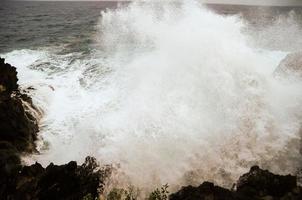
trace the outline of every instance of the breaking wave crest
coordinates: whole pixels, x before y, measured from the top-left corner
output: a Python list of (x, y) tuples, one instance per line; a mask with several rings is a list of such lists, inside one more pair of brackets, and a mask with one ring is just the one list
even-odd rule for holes
[(120, 164), (118, 177), (124, 176), (126, 182), (138, 186), (147, 187), (167, 183), (173, 185), (196, 184), (206, 180), (229, 186), (251, 166), (256, 164), (279, 173), (294, 173), (301, 164), (299, 129), (301, 125), (302, 97), (302, 88), (301, 81), (275, 78), (273, 72), (286, 53), (257, 49), (249, 47), (246, 36), (241, 31), (244, 25), (237, 16), (224, 17), (213, 13), (194, 1), (183, 3), (134, 3), (112, 10), (104, 11), (100, 20), (99, 45), (90, 55), (73, 54), (59, 55), (48, 49), (39, 51), (25, 50), (14, 51), (4, 55), (6, 60), (18, 68), (22, 86), (34, 85), (37, 90), (33, 91), (33, 99), (46, 111), (41, 126), (40, 155), (32, 158), (47, 165), (49, 162), (62, 163), (72, 160), (82, 161), (88, 155), (94, 156), (103, 164)]

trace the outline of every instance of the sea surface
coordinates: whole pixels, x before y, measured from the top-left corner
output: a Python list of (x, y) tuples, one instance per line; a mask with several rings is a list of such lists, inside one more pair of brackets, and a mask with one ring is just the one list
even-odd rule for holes
[(24, 89), (34, 87), (30, 92), (35, 104), (45, 112), (40, 127), (38, 146), (40, 154), (25, 157), (24, 162), (30, 163), (38, 161), (45, 165), (54, 162), (60, 164), (73, 160), (82, 162), (87, 155), (95, 156), (101, 164), (114, 164), (117, 168), (114, 184), (121, 185), (130, 184), (146, 188), (168, 183), (171, 187), (189, 184), (198, 184), (206, 180), (228, 187), (252, 166), (257, 165), (277, 173), (295, 173), (301, 168), (302, 158), (300, 150), (301, 145), (302, 81), (296, 77), (285, 77), (274, 74), (280, 62), (288, 53), (302, 51), (302, 7), (266, 7), (223, 5), (202, 5), (193, 1), (170, 3), (163, 1), (154, 3), (79, 2), (6, 2), (0, 1), (0, 56), (17, 68), (20, 86)]
[(96, 27), (99, 20), (101, 10), (117, 7), (118, 2), (30, 2), (26, 1), (14, 2), (6, 2), (0, 1), (0, 25), (1, 29), (0, 36), (0, 52), (7, 52), (18, 49), (36, 49), (40, 47), (64, 47), (66, 51), (74, 52), (75, 51), (89, 51), (93, 42), (97, 29)]
[[(85, 52), (92, 49), (95, 43), (95, 39), (98, 29), (98, 25), (101, 15), (101, 10), (113, 9), (124, 4), (128, 4), (128, 2), (121, 3), (112, 1), (98, 2), (53, 2), (7, 1), (0, 1), (0, 25), (1, 29), (0, 36), (0, 53), (3, 53), (18, 49), (36, 49), (40, 47), (64, 47), (63, 52)], [(286, 20), (292, 20), (293, 24), (298, 29), (293, 32), (284, 27), (285, 30), (272, 30), (264, 36), (274, 38), (276, 43), (285, 43), (281, 40), (288, 40), (289, 38), (297, 39), (297, 34), (301, 34), (302, 18), (302, 7), (281, 7), (224, 5), (212, 4), (206, 6), (218, 13), (224, 15), (239, 15), (249, 22), (250, 28), (254, 28), (258, 30), (255, 37), (266, 33), (261, 32), (261, 28), (279, 29)], [(293, 46), (302, 48), (301, 39), (298, 41), (287, 41)]]

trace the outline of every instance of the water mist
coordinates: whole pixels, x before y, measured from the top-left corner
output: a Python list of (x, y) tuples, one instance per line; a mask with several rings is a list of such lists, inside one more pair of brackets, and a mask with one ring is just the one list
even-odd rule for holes
[[(247, 37), (241, 32), (245, 25), (240, 18), (235, 16), (224, 17), (216, 14), (194, 1), (173, 3), (132, 3), (113, 10), (107, 10), (101, 13), (99, 34), (95, 36), (99, 42), (94, 53), (79, 60), (76, 54), (54, 56), (49, 51), (41, 52), (25, 50), (6, 54), (7, 61), (17, 66), (20, 74), (21, 84), (34, 84), (38, 89), (33, 95), (34, 99), (45, 111), (40, 134), (43, 141), (40, 146), (41, 154), (33, 158), (46, 165), (50, 162), (65, 163), (71, 160), (83, 161), (86, 155), (95, 156), (101, 164), (115, 164), (120, 166), (116, 179), (125, 180), (129, 184), (142, 187), (152, 187), (167, 183), (171, 185), (198, 184), (206, 180), (229, 187), (240, 175), (256, 164), (278, 173), (294, 173), (300, 165), (301, 157), (299, 150), (302, 103), (302, 85), (300, 80), (283, 79), (274, 77), (274, 71), (286, 53), (253, 48), (248, 45)], [(43, 70), (38, 70), (40, 60), (46, 60), (54, 66)], [(16, 56), (30, 63), (16, 62)], [(49, 89), (49, 84), (54, 90)]]

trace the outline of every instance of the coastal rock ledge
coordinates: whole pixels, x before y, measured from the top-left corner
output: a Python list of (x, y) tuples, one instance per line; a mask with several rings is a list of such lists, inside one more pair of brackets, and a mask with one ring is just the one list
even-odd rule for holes
[[(10, 65), (5, 63), (4, 59), (0, 59), (0, 200), (91, 200), (100, 199), (103, 194), (106, 181), (112, 175), (112, 167), (108, 166), (100, 167), (94, 157), (86, 157), (84, 164), (78, 165), (74, 160), (64, 165), (57, 165), (51, 164), (45, 168), (38, 163), (28, 166), (22, 165), (20, 157), (25, 154), (38, 153), (35, 147), (35, 141), (37, 140), (39, 128), (38, 124), (41, 113), (33, 104), (31, 98), (19, 89), (16, 68)], [(158, 193), (153, 193), (148, 200), (258, 200), (302, 200), (302, 188), (297, 185), (297, 177), (289, 175), (285, 176), (276, 175), (266, 170), (262, 170), (257, 166), (253, 166), (249, 172), (240, 177), (234, 190), (231, 190), (216, 186), (212, 183), (206, 182), (197, 187), (189, 186), (184, 187), (177, 192), (169, 196)], [(124, 199), (116, 195), (113, 200), (136, 200), (131, 197)]]
[(241, 176), (236, 184), (237, 190), (230, 190), (217, 186), (209, 182), (205, 182), (197, 187), (190, 186), (184, 187), (179, 191), (174, 194), (170, 195), (170, 200), (302, 200), (302, 188), (297, 185), (297, 177), (289, 175), (284, 176), (276, 175), (266, 170), (262, 170), (257, 166), (253, 166), (249, 172)]
[(57, 166), (52, 163), (44, 169), (39, 163), (29, 166), (23, 166), (20, 159), (21, 155), (33, 153), (38, 153), (36, 149), (35, 142), (37, 140), (39, 128), (38, 124), (41, 113), (33, 104), (32, 99), (19, 88), (16, 68), (6, 63), (4, 59), (0, 58), (0, 200), (48, 200), (89, 199), (96, 199), (102, 191), (106, 177), (110, 174), (110, 167), (106, 167), (100, 168), (95, 159), (91, 157), (87, 157), (83, 165), (78, 166), (76, 162), (72, 161), (65, 165)]
[(0, 165), (1, 181), (18, 166), (21, 164), (19, 156), (23, 153), (31, 153), (35, 151), (35, 140), (37, 139), (38, 125), (38, 116), (36, 116), (30, 111), (38, 110), (33, 105), (31, 99), (27, 95), (20, 92), (17, 82), (18, 81), (17, 76), (16, 68), (4, 62), (4, 59), (0, 59)]

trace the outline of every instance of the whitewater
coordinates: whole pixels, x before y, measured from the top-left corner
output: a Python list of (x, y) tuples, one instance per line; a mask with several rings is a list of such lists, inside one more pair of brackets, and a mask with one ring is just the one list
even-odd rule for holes
[(194, 0), (177, 3), (133, 3), (102, 11), (95, 40), (95, 49), (86, 56), (77, 51), (65, 54), (54, 54), (59, 47), (47, 47), (37, 50), (23, 49), (3, 54), (7, 62), (17, 67), (21, 87), (26, 88), (31, 86), (36, 89), (29, 91), (35, 103), (45, 112), (40, 127), (38, 146), (40, 154), (24, 158), (24, 162), (40, 161), (45, 166), (51, 162), (62, 164), (74, 159), (81, 163), (87, 155), (96, 157), (101, 164), (111, 164), (117, 167), (114, 184), (123, 186), (131, 184), (136, 186), (150, 188), (168, 183), (172, 186), (191, 184), (199, 184), (204, 181), (213, 181), (218, 184), (229, 187), (254, 164), (278, 173), (296, 173), (301, 166), (301, 137), (302, 101), (302, 83), (300, 79), (279, 76), (274, 73), (279, 63), (289, 52), (269, 50), (253, 46), (244, 32), (245, 22), (238, 16), (224, 16), (216, 14)]

